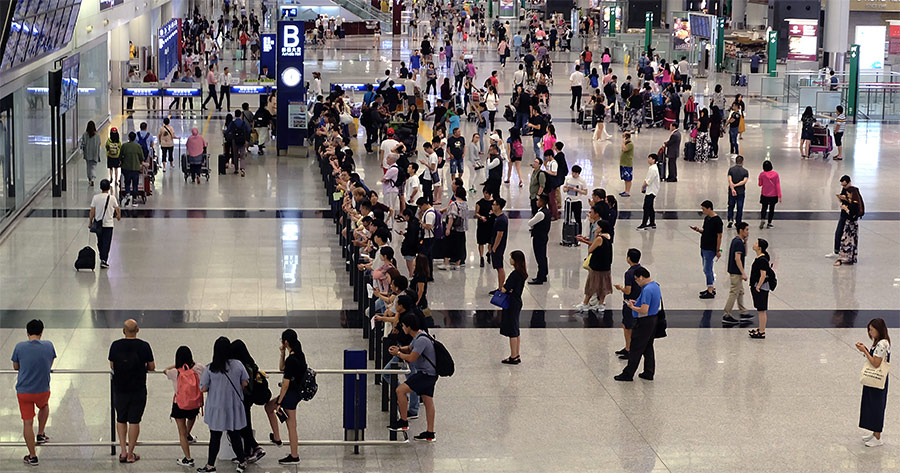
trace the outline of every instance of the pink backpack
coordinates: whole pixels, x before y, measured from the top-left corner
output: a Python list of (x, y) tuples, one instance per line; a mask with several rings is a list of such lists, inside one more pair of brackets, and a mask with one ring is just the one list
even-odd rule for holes
[(175, 402), (178, 407), (183, 410), (192, 410), (201, 408), (203, 405), (203, 396), (200, 390), (200, 382), (198, 374), (191, 368), (186, 365), (178, 369), (177, 388), (175, 396)]
[(515, 155), (515, 157), (520, 158), (523, 156), (524, 152), (523, 146), (521, 141), (519, 140), (513, 140), (512, 143), (512, 148)]

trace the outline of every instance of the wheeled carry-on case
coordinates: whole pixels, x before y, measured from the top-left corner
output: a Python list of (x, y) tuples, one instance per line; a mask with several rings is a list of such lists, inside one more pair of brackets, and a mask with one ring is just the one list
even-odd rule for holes
[(219, 155), (218, 156), (218, 174), (221, 175), (225, 175), (227, 171), (227, 167), (228, 159), (225, 154), (221, 154)]
[(578, 234), (578, 226), (576, 220), (572, 219), (571, 204), (571, 199), (566, 198), (564, 208), (565, 216), (562, 228), (562, 241), (559, 243), (564, 246), (577, 246), (578, 244), (576, 237)]

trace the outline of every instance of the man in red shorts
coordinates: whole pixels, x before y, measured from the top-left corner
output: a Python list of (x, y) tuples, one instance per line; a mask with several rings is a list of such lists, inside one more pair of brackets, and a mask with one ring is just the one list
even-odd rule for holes
[[(18, 371), (16, 387), (17, 397), (21, 415), (24, 424), (23, 433), (29, 454), (24, 457), (24, 463), (31, 466), (39, 465), (35, 449), (37, 444), (45, 443), (49, 438), (44, 431), (49, 415), (48, 401), (50, 396), (50, 370), (56, 355), (53, 343), (41, 339), (44, 326), (41, 320), (31, 320), (26, 327), (28, 340), (19, 343), (15, 346), (11, 359), (14, 369)], [(38, 432), (35, 438), (33, 423), (35, 415), (35, 406), (39, 409), (38, 416)]]

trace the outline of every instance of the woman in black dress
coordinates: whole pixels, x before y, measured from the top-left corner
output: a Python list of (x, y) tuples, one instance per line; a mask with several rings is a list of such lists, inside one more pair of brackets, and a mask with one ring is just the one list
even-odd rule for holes
[(807, 106), (804, 111), (801, 117), (801, 141), (800, 146), (801, 158), (809, 158), (809, 150), (813, 136), (813, 127), (816, 121), (813, 111), (811, 106)]
[(489, 187), (483, 188), (483, 198), (476, 203), (475, 210), (475, 217), (477, 221), (476, 230), (476, 237), (480, 259), (480, 267), (485, 267), (485, 245), (488, 248), (487, 257), (488, 264), (491, 262), (490, 245), (493, 231), (494, 217), (491, 210), (492, 208), (493, 200)]
[[(873, 433), (862, 438), (866, 446), (875, 447), (883, 445), (881, 438), (883, 430), (885, 412), (888, 390), (888, 381), (886, 378), (883, 390), (867, 386), (863, 387), (861, 403), (859, 427)], [(878, 368), (882, 362), (890, 362), (890, 340), (885, 321), (881, 318), (875, 318), (868, 323), (867, 328), (869, 338), (874, 342), (870, 348), (860, 342), (856, 343), (856, 348), (865, 355), (868, 361), (873, 367)]]
[(413, 276), (415, 267), (414, 262), (419, 250), (419, 239), (420, 223), (416, 215), (416, 207), (409, 205), (403, 212), (403, 217), (406, 222), (406, 228), (403, 232), (403, 240), (401, 246), (401, 254), (406, 262), (409, 276)]
[(507, 308), (502, 310), (500, 334), (509, 337), (510, 351), (510, 356), (501, 362), (505, 364), (517, 364), (521, 363), (520, 354), (520, 340), (519, 319), (522, 308), (522, 294), (527, 277), (526, 262), (524, 253), (518, 249), (510, 253), (510, 263), (514, 269), (507, 278), (501, 290), (509, 296), (509, 304)]
[(428, 308), (427, 295), (427, 287), (428, 283), (431, 279), (431, 274), (428, 260), (425, 255), (420, 254), (415, 257), (414, 269), (412, 273), (412, 277), (409, 284), (409, 289), (416, 294), (416, 307), (423, 311)]

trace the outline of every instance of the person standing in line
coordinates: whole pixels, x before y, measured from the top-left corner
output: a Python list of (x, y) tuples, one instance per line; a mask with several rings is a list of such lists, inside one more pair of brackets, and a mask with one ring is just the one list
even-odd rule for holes
[(582, 90), (585, 77), (581, 70), (581, 65), (575, 65), (574, 71), (569, 78), (572, 95), (570, 109), (577, 111), (581, 110)]
[(140, 433), (140, 425), (147, 400), (146, 373), (156, 368), (151, 347), (147, 342), (137, 338), (139, 327), (134, 318), (124, 322), (123, 330), (124, 338), (114, 341), (110, 347), (108, 357), (113, 374), (112, 380), (113, 388), (112, 393), (114, 409), (116, 414), (116, 428), (121, 450), (119, 457), (119, 463), (133, 463), (140, 460), (141, 456), (133, 452)]
[(700, 299), (710, 299), (714, 298), (716, 294), (716, 290), (714, 286), (715, 276), (713, 269), (713, 263), (721, 257), (722, 250), (721, 245), (723, 229), (723, 223), (721, 219), (713, 210), (713, 203), (708, 200), (701, 203), (701, 210), (704, 216), (704, 220), (702, 229), (696, 226), (689, 227), (696, 232), (701, 234), (700, 246), (703, 270), (706, 278), (707, 289), (700, 292)]
[(628, 131), (623, 134), (623, 142), (621, 150), (619, 166), (620, 174), (620, 178), (624, 181), (625, 191), (618, 193), (622, 197), (630, 197), (630, 190), (632, 185), (633, 175), (633, 167), (634, 145), (631, 139), (631, 135)]
[(549, 209), (551, 217), (555, 220), (559, 218), (559, 209), (556, 203), (555, 196), (562, 180), (559, 171), (559, 164), (555, 158), (555, 154), (553, 150), (548, 150), (544, 152), (544, 171), (547, 180), (546, 185), (546, 193), (549, 197)]
[(565, 216), (566, 222), (570, 217), (577, 223), (577, 235), (582, 234), (582, 213), (583, 207), (587, 205), (587, 201), (588, 187), (583, 177), (581, 177), (582, 168), (575, 164), (572, 168), (572, 174), (566, 177), (562, 190), (566, 193), (567, 198), (570, 202), (570, 208), (571, 216)]
[(654, 202), (660, 188), (660, 177), (657, 162), (657, 154), (650, 154), (648, 157), (648, 172), (642, 187), (642, 193), (644, 193), (643, 214), (641, 225), (636, 230), (651, 229), (656, 229)]
[(232, 341), (230, 347), (231, 357), (241, 362), (247, 372), (249, 380), (248, 384), (242, 391), (246, 425), (240, 432), (243, 440), (244, 453), (248, 463), (254, 463), (266, 455), (265, 450), (261, 448), (255, 439), (252, 423), (251, 409), (255, 401), (260, 402), (260, 396), (265, 394), (265, 400), (269, 400), (270, 392), (268, 388), (265, 374), (261, 372), (242, 339)]
[(215, 70), (216, 65), (210, 63), (206, 78), (208, 86), (208, 92), (207, 97), (201, 106), (202, 110), (207, 110), (206, 104), (212, 99), (217, 111), (221, 111), (221, 103), (218, 97), (216, 88), (217, 88), (218, 81)]
[[(596, 228), (588, 249), (588, 276), (585, 283), (583, 302), (575, 305), (575, 309), (579, 312), (594, 310), (602, 313), (605, 309), (605, 298), (612, 293), (611, 272), (611, 266), (613, 258), (613, 248), (609, 233), (609, 222), (599, 219)], [(582, 236), (579, 241), (588, 243), (588, 239)], [(596, 305), (590, 305), (593, 298), (596, 298)], [(598, 218), (595, 211), (594, 219)]]
[(682, 137), (678, 127), (673, 127), (671, 132), (664, 144), (665, 154), (660, 158), (664, 159), (659, 163), (660, 171), (660, 178), (667, 182), (677, 182), (677, 163), (681, 146)]
[(641, 293), (641, 287), (636, 281), (634, 275), (637, 270), (642, 267), (640, 264), (641, 254), (640, 250), (635, 248), (630, 248), (627, 252), (626, 259), (629, 266), (624, 275), (624, 285), (616, 285), (613, 287), (623, 293), (622, 323), (625, 342), (625, 347), (615, 353), (621, 359), (628, 359), (631, 346), (632, 332), (636, 320), (628, 306), (628, 301), (635, 301)]
[(537, 199), (538, 211), (528, 222), (531, 233), (532, 241), (532, 246), (538, 269), (537, 273), (534, 279), (528, 281), (528, 285), (540, 285), (547, 282), (548, 273), (547, 246), (549, 239), (549, 235), (551, 219), (551, 215), (547, 205), (549, 201), (549, 197), (545, 194), (540, 194)]
[[(231, 110), (230, 99), (231, 90), (230, 89), (232, 82), (232, 75), (228, 67), (224, 67), (222, 77), (222, 83), (220, 87), (220, 95), (218, 101), (218, 105), (217, 112), (225, 99), (226, 101), (226, 110)], [(241, 116), (240, 112), (236, 111), (235, 114), (235, 119)]]
[(166, 169), (166, 158), (168, 155), (168, 164), (170, 168), (174, 168), (174, 160), (173, 155), (176, 136), (174, 130), (170, 125), (170, 119), (166, 116), (163, 120), (163, 126), (158, 130), (159, 143), (161, 151), (161, 166), (164, 173)]
[(858, 218), (862, 216), (860, 203), (862, 198), (858, 196), (858, 191), (854, 189), (848, 194), (848, 198), (841, 203), (841, 215), (845, 222), (843, 226), (843, 232), (841, 237), (840, 246), (838, 257), (834, 264), (836, 266), (855, 264), (857, 260), (859, 236)]
[(730, 167), (727, 174), (729, 193), (728, 192), (727, 224), (727, 228), (732, 228), (735, 222), (739, 223), (742, 222), (743, 207), (745, 198), (745, 188), (746, 184), (749, 180), (749, 172), (743, 167), (744, 157), (740, 155), (735, 157), (735, 162), (734, 166)]
[[(743, 281), (749, 280), (745, 269), (746, 249), (746, 244), (749, 233), (749, 225), (745, 222), (738, 222), (735, 227), (738, 234), (731, 241), (727, 262), (727, 269), (730, 280), (730, 285), (729, 296), (724, 307), (723, 324), (736, 324), (746, 320), (752, 318), (752, 315), (748, 314), (744, 305), (743, 298), (744, 294)], [(738, 308), (740, 315), (740, 320), (735, 319), (731, 314), (735, 301), (737, 302)]]
[(456, 270), (465, 264), (466, 256), (466, 232), (468, 229), (468, 204), (466, 200), (467, 195), (464, 186), (461, 185), (455, 188), (454, 194), (454, 198), (449, 204), (445, 214), (447, 218), (446, 222), (444, 246), (445, 264), (438, 267), (438, 269), (447, 270), (445, 269)]
[(655, 355), (653, 343), (655, 338), (659, 312), (662, 306), (661, 291), (658, 283), (651, 279), (649, 271), (642, 267), (634, 271), (635, 280), (641, 288), (640, 294), (635, 301), (627, 300), (626, 303), (636, 321), (632, 334), (631, 349), (629, 353), (628, 363), (621, 373), (613, 378), (617, 381), (632, 381), (642, 358), (644, 359), (644, 370), (637, 376), (646, 380), (653, 380), (655, 373)]
[(121, 161), (121, 149), (122, 145), (119, 133), (116, 127), (112, 127), (105, 145), (110, 182), (114, 183), (118, 185), (120, 175)]
[(836, 108), (837, 118), (836, 116), (833, 130), (834, 144), (838, 150), (838, 154), (832, 160), (843, 160), (842, 141), (846, 124), (846, 117), (843, 106), (839, 105)]
[(761, 189), (760, 202), (762, 206), (761, 219), (759, 229), (775, 227), (772, 223), (776, 203), (782, 202), (782, 193), (780, 183), (780, 178), (777, 172), (773, 170), (773, 166), (770, 160), (763, 161), (763, 170), (758, 177), (758, 184)]
[[(849, 175), (845, 175), (840, 178), (840, 184), (842, 189), (840, 193), (836, 195), (840, 206), (850, 202), (850, 196), (855, 195), (859, 200), (856, 202), (859, 204), (860, 216), (864, 214), (865, 210), (864, 203), (857, 187), (851, 185), (851, 179)], [(842, 211), (835, 231), (833, 245), (833, 252), (825, 255), (828, 258), (836, 258), (840, 252), (840, 247), (841, 241), (844, 231), (847, 215)]]
[(494, 217), (493, 229), (489, 253), (493, 269), (497, 270), (498, 282), (498, 288), (489, 292), (491, 296), (498, 290), (502, 289), (506, 278), (504, 264), (504, 255), (507, 243), (508, 235), (508, 216), (502, 212), (506, 204), (506, 200), (498, 196), (494, 198), (491, 209)]
[(397, 422), (389, 426), (389, 430), (398, 431), (407, 431), (409, 427), (408, 420), (408, 394), (414, 392), (421, 398), (426, 410), (426, 430), (414, 437), (416, 441), (432, 442), (436, 441), (434, 423), (435, 419), (434, 388), (438, 378), (436, 366), (436, 359), (433, 339), (422, 330), (421, 323), (417, 317), (411, 313), (405, 313), (400, 318), (400, 328), (407, 336), (412, 337), (412, 342), (407, 346), (402, 347), (394, 345), (389, 348), (389, 354), (396, 357), (410, 364), (410, 369), (415, 371), (396, 389), (400, 418)]
[(86, 164), (86, 172), (89, 183), (89, 187), (94, 187), (94, 182), (96, 178), (96, 164), (102, 160), (100, 137), (95, 125), (94, 121), (88, 121), (85, 132), (82, 136), (80, 143), (81, 150)]
[(288, 329), (283, 331), (281, 336), (279, 369), (284, 372), (279, 394), (266, 404), (265, 409), (273, 432), (270, 436), (270, 440), (279, 447), (282, 443), (278, 424), (277, 413), (282, 410), (286, 417), (286, 425), (288, 432), (290, 451), (289, 455), (279, 460), (279, 464), (299, 464), (299, 451), (296, 408), (300, 400), (300, 393), (305, 383), (309, 368), (295, 329)]
[(754, 307), (757, 311), (759, 318), (759, 325), (757, 329), (750, 330), (749, 337), (756, 339), (764, 339), (766, 332), (768, 299), (770, 290), (770, 275), (774, 273), (771, 267), (771, 259), (767, 251), (769, 245), (767, 241), (759, 238), (752, 248), (757, 256), (751, 267), (749, 283)]
[[(867, 447), (877, 447), (883, 445), (882, 437), (888, 390), (888, 379), (886, 379), (883, 390), (863, 385), (860, 412), (859, 428), (873, 432), (861, 438)], [(861, 342), (856, 343), (856, 348), (866, 356), (868, 363), (877, 369), (885, 362), (890, 363), (891, 343), (886, 323), (882, 318), (874, 318), (867, 325), (867, 333), (872, 342), (872, 346), (868, 347)]]
[(520, 352), (520, 326), (519, 319), (523, 304), (522, 295), (527, 277), (526, 259), (524, 253), (519, 250), (513, 250), (510, 255), (510, 263), (514, 269), (500, 289), (500, 291), (508, 295), (508, 307), (501, 310), (500, 334), (509, 338), (510, 356), (500, 363), (516, 365), (521, 363)]
[(101, 262), (100, 266), (102, 270), (109, 267), (108, 263), (109, 253), (111, 246), (114, 224), (114, 218), (121, 221), (121, 210), (118, 204), (117, 198), (110, 192), (111, 188), (110, 181), (104, 178), (100, 183), (100, 188), (101, 192), (95, 195), (92, 199), (89, 217), (89, 228), (94, 221), (101, 221), (101, 230), (97, 233), (98, 245), (98, 252)]
[(230, 340), (222, 335), (214, 342), (212, 363), (208, 364), (200, 379), (201, 392), (207, 393), (204, 420), (210, 429), (209, 452), (206, 466), (197, 469), (198, 472), (211, 472), (216, 471), (215, 463), (219, 452), (223, 433), (227, 433), (232, 449), (236, 456), (236, 472), (243, 473), (247, 467), (240, 430), (247, 426), (244, 412), (242, 390), (248, 385), (249, 379), (247, 372), (239, 360), (231, 359)]
[(426, 197), (420, 197), (417, 201), (421, 223), (422, 240), (419, 249), (419, 253), (423, 255), (428, 259), (429, 267), (429, 274), (434, 275), (433, 257), (435, 238), (434, 228), (437, 223), (437, 211), (433, 210), (431, 203)]
[[(164, 375), (172, 382), (175, 394), (173, 398), (170, 417), (175, 420), (179, 435), (179, 441), (184, 457), (175, 461), (179, 465), (193, 468), (194, 464), (190, 449), (190, 443), (194, 442), (195, 438), (191, 436), (191, 431), (200, 412), (200, 407), (185, 409), (178, 405), (179, 397), (179, 380), (183, 381), (182, 392), (186, 390), (189, 385), (193, 386), (200, 398), (200, 406), (202, 406), (202, 395), (199, 391), (199, 380), (206, 368), (202, 364), (194, 362), (191, 350), (186, 346), (181, 346), (176, 350), (175, 359), (175, 364), (163, 370)], [(191, 384), (191, 377), (196, 384)]]
[(739, 154), (739, 140), (738, 140), (740, 128), (741, 112), (739, 104), (736, 102), (731, 105), (731, 112), (727, 122), (729, 129), (730, 149), (730, 153), (735, 155)]
[[(26, 324), (27, 340), (16, 344), (11, 357), (13, 369), (17, 371), (16, 395), (23, 424), (23, 435), (29, 453), (23, 459), (24, 463), (30, 466), (39, 466), (39, 460), (36, 454), (36, 446), (48, 442), (49, 436), (44, 432), (49, 416), (50, 378), (52, 364), (57, 356), (52, 342), (41, 339), (44, 328), (42, 320), (33, 319)], [(38, 432), (35, 436), (34, 427), (35, 407), (38, 407)]]
[(491, 255), (490, 251), (492, 242), (494, 218), (492, 211), (493, 201), (492, 194), (486, 186), (483, 190), (483, 198), (475, 203), (476, 233), (476, 241), (478, 248), (480, 260), (480, 267), (485, 267), (485, 248), (487, 248), (487, 262), (491, 264)]

